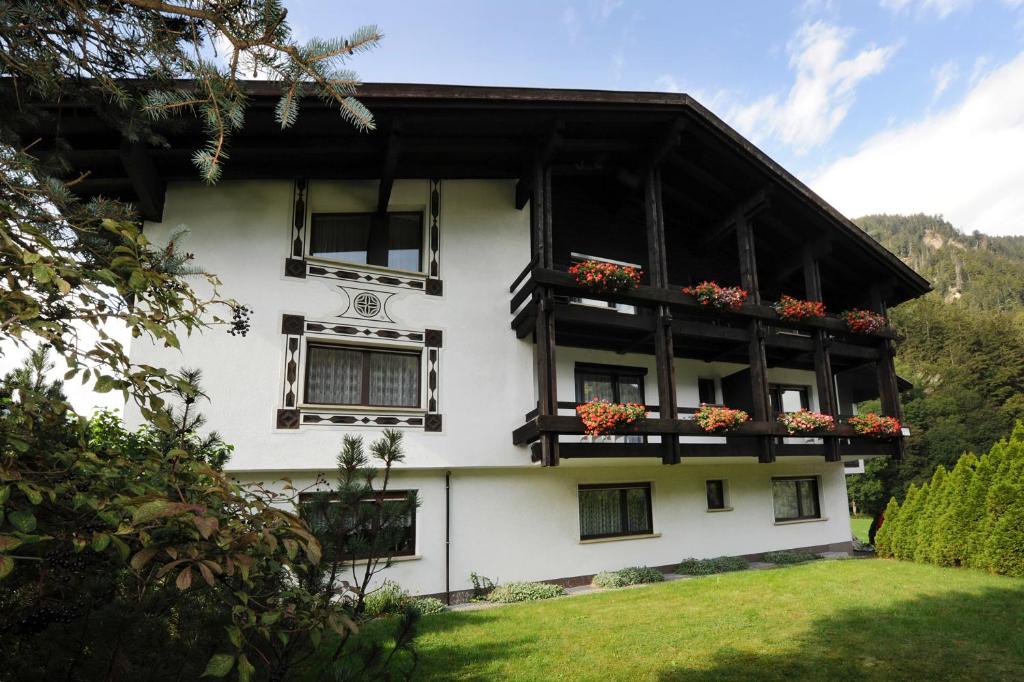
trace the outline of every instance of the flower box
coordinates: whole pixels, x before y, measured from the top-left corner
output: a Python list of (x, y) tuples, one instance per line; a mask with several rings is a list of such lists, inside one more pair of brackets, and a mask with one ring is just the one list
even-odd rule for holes
[(609, 293), (622, 293), (636, 288), (640, 284), (641, 271), (633, 267), (592, 260), (587, 260), (573, 265), (569, 269), (569, 273), (575, 277), (577, 284), (594, 292)]
[(855, 333), (866, 334), (870, 334), (883, 330), (886, 326), (886, 320), (885, 316), (871, 311), (859, 309), (853, 309), (842, 312), (841, 316), (850, 330)]
[(599, 436), (614, 430), (618, 427), (632, 423), (646, 416), (646, 407), (640, 404), (632, 403), (619, 404), (600, 400), (593, 400), (575, 407), (577, 414), (584, 423), (586, 436)]
[(777, 313), (781, 318), (788, 320), (800, 320), (820, 318), (824, 317), (826, 313), (825, 307), (823, 303), (819, 301), (802, 300), (791, 297), (784, 294), (774, 306)]
[(736, 427), (750, 419), (749, 415), (741, 410), (726, 407), (701, 404), (694, 417), (696, 422), (705, 432), (712, 433), (726, 431)]
[(695, 286), (682, 288), (682, 292), (695, 297), (701, 305), (727, 310), (735, 310), (741, 307), (748, 295), (746, 291), (739, 287), (723, 287), (712, 281), (704, 281)]
[(873, 413), (865, 413), (864, 415), (860, 415), (849, 418), (848, 422), (857, 434), (879, 438), (887, 438), (901, 435), (902, 431), (901, 423), (895, 417), (883, 416)]
[(832, 431), (835, 427), (834, 417), (822, 413), (814, 412), (804, 409), (794, 412), (787, 412), (778, 415), (778, 420), (790, 434), (805, 433), (820, 430)]

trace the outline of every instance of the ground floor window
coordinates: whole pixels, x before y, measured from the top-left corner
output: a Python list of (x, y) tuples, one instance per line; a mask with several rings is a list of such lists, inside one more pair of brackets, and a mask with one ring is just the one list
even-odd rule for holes
[(635, 535), (651, 534), (653, 530), (652, 522), (651, 489), (649, 483), (632, 483), (628, 484), (579, 485), (580, 536), (582, 540)]
[(360, 501), (360, 525), (355, 524), (352, 518), (343, 519), (341, 506), (332, 493), (301, 493), (299, 499), (305, 518), (321, 540), (323, 561), (368, 559), (369, 554), (366, 550), (370, 537), (369, 526), (383, 518), (398, 521), (378, 534), (378, 546), (374, 554), (379, 557), (411, 556), (415, 554), (416, 498), (417, 490), (395, 490), (384, 493), (380, 503), (386, 508), (390, 508), (394, 513), (386, 511), (377, 512), (378, 504), (376, 499), (369, 498)]
[(817, 477), (792, 477), (788, 478), (772, 478), (774, 509), (774, 514), (776, 522), (820, 518), (819, 484)]
[(718, 510), (727, 508), (726, 493), (726, 485), (724, 480), (719, 479), (717, 480), (706, 480), (706, 487), (707, 508), (710, 510)]

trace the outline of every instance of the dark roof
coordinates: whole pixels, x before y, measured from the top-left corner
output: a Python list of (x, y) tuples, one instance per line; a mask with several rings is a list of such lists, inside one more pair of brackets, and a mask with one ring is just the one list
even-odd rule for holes
[[(642, 155), (681, 122), (685, 131), (672, 155), (685, 179), (673, 195), (699, 212), (701, 202), (712, 208), (695, 219), (710, 224), (759, 189), (773, 189), (772, 201), (787, 204), (790, 218), (821, 225), (803, 232), (808, 235), (830, 228), (842, 238), (844, 249), (855, 248), (880, 268), (875, 274), (893, 280), (892, 304), (928, 292), (929, 283), (739, 133), (689, 95), (672, 93), (390, 83), (369, 83), (359, 86), (357, 96), (373, 111), (379, 125), (373, 134), (361, 136), (344, 123), (330, 105), (312, 97), (305, 100), (297, 125), (281, 133), (271, 114), (281, 86), (270, 81), (243, 82), (252, 102), (245, 129), (233, 137), (225, 177), (378, 177), (390, 135), (400, 134), (403, 154), (394, 171), (395, 177), (519, 177), (529, 156), (553, 131), (567, 142), (563, 162), (580, 166), (628, 160)], [(59, 106), (63, 136), (71, 139), (71, 161), (77, 170), (90, 170), (90, 177), (78, 187), (83, 194), (105, 194), (133, 200), (137, 188), (119, 135), (94, 116), (65, 103)], [(194, 122), (180, 122), (167, 129), (168, 147), (151, 149), (152, 165), (163, 181), (196, 177), (188, 158), (201, 143), (201, 131)], [(69, 116), (77, 121), (78, 127), (68, 125)]]

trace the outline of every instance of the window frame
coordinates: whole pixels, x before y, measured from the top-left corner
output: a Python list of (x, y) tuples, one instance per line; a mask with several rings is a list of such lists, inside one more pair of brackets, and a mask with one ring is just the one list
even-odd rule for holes
[(577, 362), (574, 366), (574, 379), (576, 402), (582, 403), (584, 394), (581, 373), (598, 374), (606, 374), (612, 378), (613, 397), (615, 402), (621, 403), (620, 377), (625, 376), (636, 376), (640, 378), (639, 385), (642, 404), (646, 404), (646, 390), (645, 383), (648, 370), (643, 367)]
[[(614, 483), (577, 484), (577, 508), (579, 523), (579, 541), (597, 540), (613, 538), (623, 538), (654, 535), (653, 512), (653, 496), (651, 482)], [(620, 524), (622, 528), (626, 528), (628, 519), (627, 490), (634, 489), (641, 489), (646, 491), (647, 528), (640, 531), (627, 531), (616, 533), (608, 533), (585, 535), (582, 522), (582, 493), (592, 490), (608, 490), (615, 489), (620, 490), (619, 503)]]
[[(335, 263), (342, 263), (353, 266), (420, 275), (426, 276), (425, 254), (428, 242), (427, 231), (427, 221), (424, 209), (386, 211), (385, 218), (393, 215), (418, 216), (420, 225), (419, 236), (419, 267), (415, 270), (390, 267), (387, 263), (381, 264), (370, 262), (371, 246), (369, 239), (367, 245), (367, 263), (361, 263), (314, 254), (312, 250), (314, 241), (313, 234), (316, 227), (316, 219), (320, 217), (368, 217), (371, 223), (371, 240), (374, 220), (380, 215), (372, 211), (337, 211), (311, 212), (309, 219), (309, 237), (306, 241), (305, 251), (308, 258), (317, 259)], [(386, 260), (389, 250), (387, 246), (390, 235), (390, 222), (386, 219), (383, 223), (383, 235), (377, 238), (384, 242), (383, 252)]]
[[(802, 409), (811, 410), (811, 386), (807, 385), (776, 383), (769, 383), (769, 392), (772, 404), (773, 417), (786, 412), (782, 408), (782, 392), (790, 390), (800, 391), (801, 395), (801, 401)], [(779, 409), (775, 408), (776, 400)]]
[[(818, 476), (812, 475), (807, 476), (793, 476), (771, 477), (771, 486), (773, 518), (775, 523), (783, 523), (803, 521), (821, 520), (823, 518), (821, 513), (822, 505), (820, 480)], [(798, 516), (794, 517), (786, 517), (780, 518), (776, 515), (775, 500), (775, 483), (778, 481), (793, 481), (795, 487), (799, 481), (811, 481), (813, 485), (815, 504), (816, 509), (814, 515), (808, 515), (803, 513), (802, 505), (798, 488), (796, 496)]]
[[(417, 511), (418, 505), (411, 505), (410, 513), (411, 519), (409, 526), (409, 549), (389, 554), (390, 558), (411, 557), (417, 556)], [(419, 495), (419, 489), (403, 489), (399, 490), (388, 490), (383, 493), (383, 502), (408, 500), (411, 495)], [(303, 497), (311, 497), (317, 495), (324, 495), (330, 498), (329, 504), (337, 502), (337, 493), (323, 491), (325, 492), (307, 492), (299, 493), (299, 505), (303, 503)], [(353, 556), (350, 560), (356, 562), (368, 560), (369, 556)], [(375, 499), (371, 498), (360, 499), (360, 503), (375, 503)], [(324, 560), (329, 562), (330, 558), (325, 556)]]
[[(699, 376), (697, 377), (698, 399), (698, 404), (702, 404), (705, 403), (711, 405), (718, 405), (718, 383), (714, 377)], [(712, 400), (708, 402), (701, 400), (700, 394), (701, 392), (701, 382), (711, 382), (711, 390), (714, 396)]]
[[(705, 479), (705, 486), (706, 508), (709, 511), (723, 511), (731, 508), (729, 504), (727, 479)], [(720, 497), (722, 502), (721, 506), (713, 507), (708, 492), (708, 484), (715, 483), (719, 484), (721, 494)]]
[[(397, 410), (423, 410), (423, 349), (387, 348), (356, 344), (340, 344), (311, 338), (306, 341), (303, 374), (302, 399), (304, 405), (315, 405), (336, 408), (340, 407), (365, 408)], [(309, 377), (312, 366), (310, 349), (314, 347), (327, 348), (361, 353), (361, 372), (360, 403), (339, 403), (311, 402), (308, 395), (310, 382)], [(413, 356), (417, 358), (416, 385), (416, 404), (411, 406), (407, 405), (382, 405), (369, 403), (369, 390), (370, 374), (369, 369), (371, 353), (387, 353)]]

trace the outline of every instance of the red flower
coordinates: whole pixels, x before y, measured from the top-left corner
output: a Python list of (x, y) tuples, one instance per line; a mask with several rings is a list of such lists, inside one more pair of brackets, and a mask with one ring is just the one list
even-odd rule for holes
[(598, 436), (613, 430), (618, 426), (632, 423), (646, 416), (646, 409), (644, 405), (633, 403), (615, 404), (600, 400), (593, 400), (576, 407), (576, 412), (584, 423), (586, 436)]
[(825, 307), (823, 303), (819, 301), (799, 300), (784, 294), (774, 306), (779, 316), (785, 319), (792, 320), (796, 320), (816, 318), (820, 318), (825, 316)]
[(832, 416), (816, 412), (812, 412), (802, 409), (796, 412), (783, 413), (778, 416), (778, 421), (784, 425), (789, 433), (793, 434), (814, 431), (819, 429), (830, 431), (834, 430), (834, 420)]
[(841, 317), (846, 323), (848, 328), (854, 333), (869, 334), (880, 331), (886, 327), (886, 320), (885, 316), (871, 311), (859, 309), (852, 309), (842, 312)]
[(871, 412), (852, 417), (847, 421), (854, 429), (857, 434), (881, 438), (885, 438), (900, 435), (902, 432), (902, 425), (896, 417), (882, 416)]
[(695, 414), (695, 419), (700, 427), (709, 434), (730, 429), (750, 420), (749, 414), (741, 410), (704, 404), (702, 404)]
[(641, 275), (641, 271), (632, 267), (591, 260), (587, 260), (573, 265), (569, 269), (569, 273), (575, 276), (577, 284), (598, 292), (613, 293), (629, 291), (639, 285)]
[(728, 310), (735, 310), (741, 307), (748, 295), (746, 291), (739, 287), (722, 287), (713, 281), (704, 281), (695, 286), (682, 288), (682, 292), (695, 297), (700, 304), (706, 306), (711, 305), (718, 308)]

